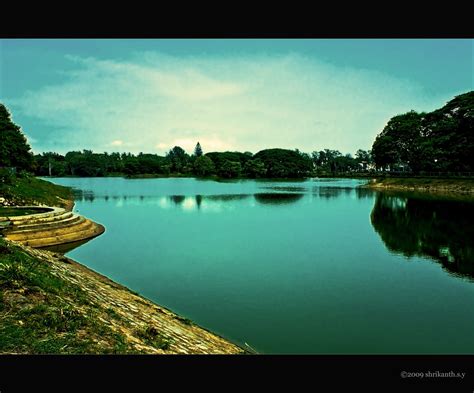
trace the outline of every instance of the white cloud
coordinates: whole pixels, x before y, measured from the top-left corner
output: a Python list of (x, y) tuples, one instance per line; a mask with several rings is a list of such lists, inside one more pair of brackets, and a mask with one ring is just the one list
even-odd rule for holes
[(39, 119), (51, 129), (49, 137), (60, 137), (68, 140), (71, 145), (101, 151), (120, 146), (132, 152), (157, 152), (162, 154), (178, 144), (191, 154), (198, 140), (205, 152), (217, 150), (247, 150), (255, 152), (263, 148), (274, 147), (298, 148), (304, 151), (325, 148), (337, 148), (344, 152), (354, 152), (359, 148), (370, 148), (375, 136), (393, 115), (413, 109), (435, 108), (440, 105), (439, 97), (426, 98), (421, 88), (411, 81), (397, 79), (385, 74), (348, 68), (340, 68), (309, 58), (294, 54), (274, 56), (176, 57), (146, 52), (128, 61), (104, 60), (68, 56), (68, 60), (76, 63), (78, 69), (67, 72), (68, 80), (64, 83), (30, 91), (14, 103), (21, 112)]

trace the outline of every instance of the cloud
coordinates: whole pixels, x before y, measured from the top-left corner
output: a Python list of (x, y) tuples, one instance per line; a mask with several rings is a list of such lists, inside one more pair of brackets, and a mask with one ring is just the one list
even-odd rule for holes
[[(174, 57), (146, 51), (125, 61), (67, 56), (67, 60), (76, 66), (75, 70), (65, 72), (67, 78), (65, 82), (30, 91), (14, 101), (15, 106), (23, 114), (36, 118), (48, 133), (48, 138), (67, 140), (72, 150), (78, 146), (99, 151), (121, 146), (133, 152), (156, 152), (162, 154), (177, 144), (190, 153), (198, 140), (205, 152), (227, 150), (256, 151), (269, 147), (299, 148), (304, 151), (325, 148), (337, 148), (344, 152), (354, 152), (359, 148), (369, 149), (375, 136), (393, 115), (413, 109), (433, 109), (441, 104), (439, 97), (428, 97), (414, 81), (398, 79), (383, 73), (351, 68), (342, 68), (297, 54), (241, 56), (237, 55), (215, 56)], [(37, 130), (29, 131), (38, 142), (33, 148), (41, 150), (41, 141), (45, 139), (39, 126)]]

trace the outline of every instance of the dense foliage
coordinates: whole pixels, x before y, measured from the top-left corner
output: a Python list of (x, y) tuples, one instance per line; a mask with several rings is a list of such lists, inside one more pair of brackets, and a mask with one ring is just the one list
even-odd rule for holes
[(179, 146), (175, 146), (166, 156), (140, 153), (136, 155), (129, 153), (94, 153), (88, 150), (68, 152), (65, 156), (51, 152), (36, 155), (36, 174), (42, 176), (107, 176), (122, 175), (135, 176), (148, 175), (165, 176), (174, 175), (197, 176), (217, 176), (223, 178), (300, 178), (319, 173), (329, 173), (366, 170), (370, 159), (370, 153), (359, 150), (355, 158), (333, 150), (315, 152), (310, 155), (297, 150), (277, 149), (265, 149), (255, 154), (236, 152), (210, 152), (199, 156), (189, 155)]
[(10, 113), (4, 105), (0, 103), (0, 168), (13, 168), (17, 171), (25, 170), (28, 171), (32, 169), (33, 157), (26, 139), (20, 129), (20, 127), (12, 122)]
[(375, 140), (372, 149), (373, 158), (377, 167), (383, 169), (395, 169), (412, 171), (416, 173), (422, 171), (474, 171), (474, 90), (456, 97), (441, 108), (429, 113), (418, 113), (413, 111), (393, 117)]

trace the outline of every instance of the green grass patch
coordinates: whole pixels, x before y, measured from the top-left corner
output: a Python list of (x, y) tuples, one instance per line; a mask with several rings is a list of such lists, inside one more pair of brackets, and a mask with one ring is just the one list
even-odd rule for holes
[[(113, 330), (109, 324), (99, 319), (121, 318), (110, 308), (102, 307), (89, 299), (86, 292), (76, 285), (54, 275), (50, 264), (27, 254), (20, 248), (0, 238), (0, 353), (55, 354), (112, 354), (137, 353), (122, 334)], [(167, 347), (166, 339), (151, 333), (147, 337), (161, 347)]]
[(44, 180), (39, 179), (31, 175), (24, 175), (20, 176), (13, 176), (10, 182), (0, 183), (0, 195), (11, 202), (16, 205), (31, 205), (44, 204), (50, 206), (55, 206), (66, 207), (66, 203), (65, 201), (73, 199), (71, 188), (54, 184)]
[(26, 215), (43, 213), (49, 211), (48, 209), (40, 209), (22, 208), (0, 207), (0, 217), (17, 216), (21, 216)]

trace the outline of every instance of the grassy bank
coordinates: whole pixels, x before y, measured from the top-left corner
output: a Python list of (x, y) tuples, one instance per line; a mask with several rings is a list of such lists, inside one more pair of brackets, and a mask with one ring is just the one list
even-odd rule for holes
[(65, 281), (53, 274), (51, 267), (47, 262), (27, 254), (23, 250), (0, 239), (0, 353), (20, 353), (37, 354), (46, 353), (69, 354), (92, 353), (128, 353), (131, 349), (126, 344), (125, 337), (106, 326), (99, 318), (111, 318), (107, 309), (89, 301), (85, 292), (76, 285)]
[(72, 209), (73, 203), (72, 193), (70, 188), (54, 184), (37, 178), (31, 175), (24, 175), (22, 176), (13, 176), (0, 183), (0, 196), (4, 205), (38, 205), (42, 204), (50, 206), (56, 206), (68, 209)]
[(474, 196), (474, 179), (447, 179), (425, 178), (380, 178), (378, 179), (374, 179), (365, 186), (376, 189), (388, 189), (410, 191), (420, 191), (438, 193), (442, 193), (465, 194)]
[(218, 336), (199, 327), (189, 320), (153, 303), (124, 287), (62, 255), (17, 245), (0, 238), (0, 354), (146, 354), (213, 353), (232, 354), (243, 353), (242, 349)]

